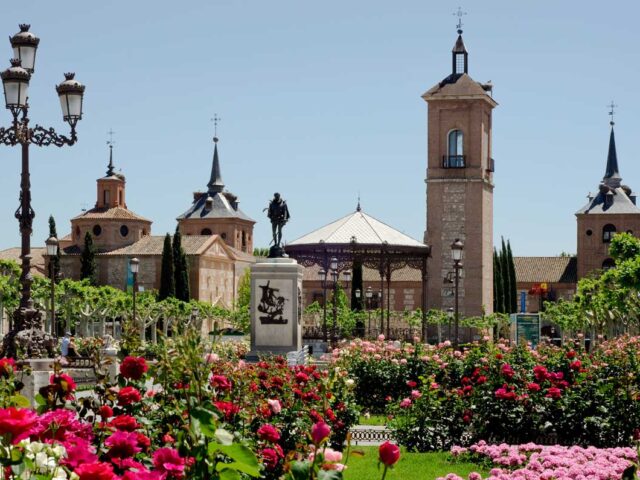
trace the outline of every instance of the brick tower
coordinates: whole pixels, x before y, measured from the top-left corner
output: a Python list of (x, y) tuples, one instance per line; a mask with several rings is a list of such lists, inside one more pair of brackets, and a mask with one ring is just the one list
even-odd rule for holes
[(425, 242), (432, 247), (432, 256), (429, 260), (428, 303), (430, 308), (446, 309), (454, 305), (453, 285), (446, 280), (452, 278), (453, 266), (451, 244), (459, 238), (464, 244), (459, 292), (460, 316), (480, 315), (482, 311), (491, 312), (493, 307), (493, 182), (494, 161), (491, 156), (492, 109), (498, 104), (491, 98), (492, 85), (475, 82), (468, 74), (468, 54), (462, 38), (461, 24), (459, 23), (457, 40), (452, 52), (452, 73), (421, 96), (428, 103), (428, 163), (426, 180), (427, 188), (427, 212)]
[[(636, 196), (628, 186), (622, 184), (622, 179), (619, 172), (614, 133), (614, 123), (612, 118), (606, 169), (604, 177), (598, 188), (598, 194), (588, 194), (588, 203), (576, 213), (577, 221), (577, 273), (579, 279), (593, 271), (612, 267), (614, 262), (609, 255), (609, 244), (612, 238), (616, 233), (625, 232), (638, 236), (640, 232), (640, 209), (636, 205)], [(613, 109), (609, 114), (613, 116)]]

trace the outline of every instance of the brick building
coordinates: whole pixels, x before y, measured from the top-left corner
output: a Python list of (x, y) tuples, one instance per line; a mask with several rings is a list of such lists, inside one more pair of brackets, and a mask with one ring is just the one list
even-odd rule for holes
[(491, 96), (492, 85), (475, 82), (468, 74), (468, 54), (459, 28), (458, 37), (452, 52), (452, 73), (421, 96), (428, 103), (428, 164), (426, 177), (427, 193), (427, 208), (425, 242), (432, 248), (428, 266), (429, 275), (428, 296), (429, 308), (446, 309), (453, 306), (454, 301), (448, 286), (443, 283), (453, 269), (450, 246), (458, 238), (464, 243), (463, 266), (459, 289), (460, 311), (463, 316), (481, 315), (483, 308), (489, 313), (493, 306), (493, 181), (494, 161), (491, 156), (492, 128), (492, 110), (497, 104)]

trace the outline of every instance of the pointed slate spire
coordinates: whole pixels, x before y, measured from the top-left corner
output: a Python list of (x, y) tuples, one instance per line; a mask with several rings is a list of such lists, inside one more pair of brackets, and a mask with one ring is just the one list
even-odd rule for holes
[(112, 176), (116, 173), (114, 172), (113, 155), (113, 145), (111, 144), (109, 145), (110, 153), (109, 160), (108, 169), (106, 173), (108, 177)]
[(462, 16), (467, 14), (458, 6), (458, 11), (454, 15), (458, 17), (457, 31), (458, 37), (452, 51), (452, 75), (459, 75), (463, 73), (468, 73), (468, 54), (462, 36), (463, 31), (462, 28)]
[(607, 161), (606, 170), (603, 180), (603, 183), (608, 186), (614, 188), (620, 187), (622, 179), (619, 172), (615, 142), (614, 129), (613, 127), (614, 123), (612, 120), (611, 125), (611, 129)]
[(221, 176), (221, 172), (218, 153), (217, 146), (218, 141), (218, 137), (213, 137), (214, 145), (214, 151), (213, 162), (210, 180), (208, 184), (207, 183), (209, 193), (221, 193), (224, 188), (224, 184)]

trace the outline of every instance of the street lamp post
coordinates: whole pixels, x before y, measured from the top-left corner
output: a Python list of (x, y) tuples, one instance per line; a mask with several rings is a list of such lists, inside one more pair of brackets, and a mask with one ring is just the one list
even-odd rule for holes
[(46, 240), (47, 255), (49, 256), (50, 291), (51, 311), (50, 319), (51, 323), (50, 328), (51, 336), (55, 338), (57, 337), (55, 302), (55, 282), (56, 280), (55, 276), (54, 259), (57, 255), (58, 249), (58, 241), (56, 237), (52, 236)]
[[(136, 295), (138, 287), (138, 280), (139, 262), (138, 258), (133, 257), (130, 261), (130, 268), (133, 276), (132, 299), (132, 307), (133, 322), (135, 326), (137, 320), (136, 311)], [(144, 323), (141, 324), (140, 331), (140, 338), (143, 342), (145, 339), (145, 334)]]
[(337, 269), (338, 265), (337, 258), (333, 257), (331, 260), (331, 272), (333, 295), (333, 312), (332, 335), (332, 345), (334, 349), (337, 344), (338, 335), (337, 334), (337, 289), (339, 273)]
[(31, 293), (31, 247), (30, 242), (34, 213), (31, 202), (29, 159), (29, 147), (32, 143), (37, 146), (46, 146), (53, 145), (60, 147), (77, 143), (76, 124), (82, 117), (83, 96), (85, 87), (76, 80), (73, 73), (66, 73), (64, 81), (55, 87), (61, 103), (64, 120), (71, 126), (71, 132), (69, 137), (57, 134), (53, 128), (47, 128), (37, 125), (30, 127), (28, 113), (28, 87), (35, 65), (36, 52), (40, 39), (29, 31), (30, 25), (22, 24), (17, 34), (10, 38), (15, 58), (11, 59), (11, 66), (0, 74), (2, 81), (6, 108), (11, 112), (13, 118), (12, 125), (7, 128), (0, 128), (0, 143), (9, 146), (21, 145), (22, 161), (20, 204), (15, 214), (19, 223), (21, 235), (21, 297), (19, 307), (13, 314), (14, 320), (12, 328), (3, 341), (3, 355), (15, 358), (19, 346), (29, 358), (40, 358), (53, 353), (53, 340), (42, 328), (42, 313), (35, 309)]
[(327, 297), (326, 293), (327, 291), (327, 272), (322, 268), (318, 273), (323, 291), (323, 322), (322, 326), (323, 332), (323, 341), (326, 342), (328, 341), (327, 316), (327, 307), (326, 309)]
[(454, 262), (455, 280), (455, 301), (454, 324), (454, 347), (458, 348), (459, 342), (459, 287), (460, 271), (463, 267), (461, 262), (464, 245), (460, 239), (456, 239), (451, 246), (451, 254)]
[(370, 335), (371, 327), (371, 303), (373, 294), (371, 286), (368, 286), (365, 293), (367, 312), (368, 310), (368, 331)]

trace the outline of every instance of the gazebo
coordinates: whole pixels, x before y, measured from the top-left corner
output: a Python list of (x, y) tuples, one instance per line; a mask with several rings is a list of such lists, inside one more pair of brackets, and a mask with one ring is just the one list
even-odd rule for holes
[(421, 271), (422, 286), (421, 295), (422, 323), (422, 334), (426, 339), (427, 269), (427, 259), (430, 254), (430, 247), (416, 240), (363, 212), (359, 204), (356, 211), (299, 238), (284, 247), (287, 254), (305, 267), (320, 266), (325, 272), (329, 271), (333, 257), (337, 260), (337, 271), (340, 272), (351, 269), (354, 262), (378, 271), (380, 277), (381, 311), (386, 307), (387, 327), (387, 336), (389, 336), (390, 320), (389, 298), (390, 286), (394, 271), (407, 267)]

